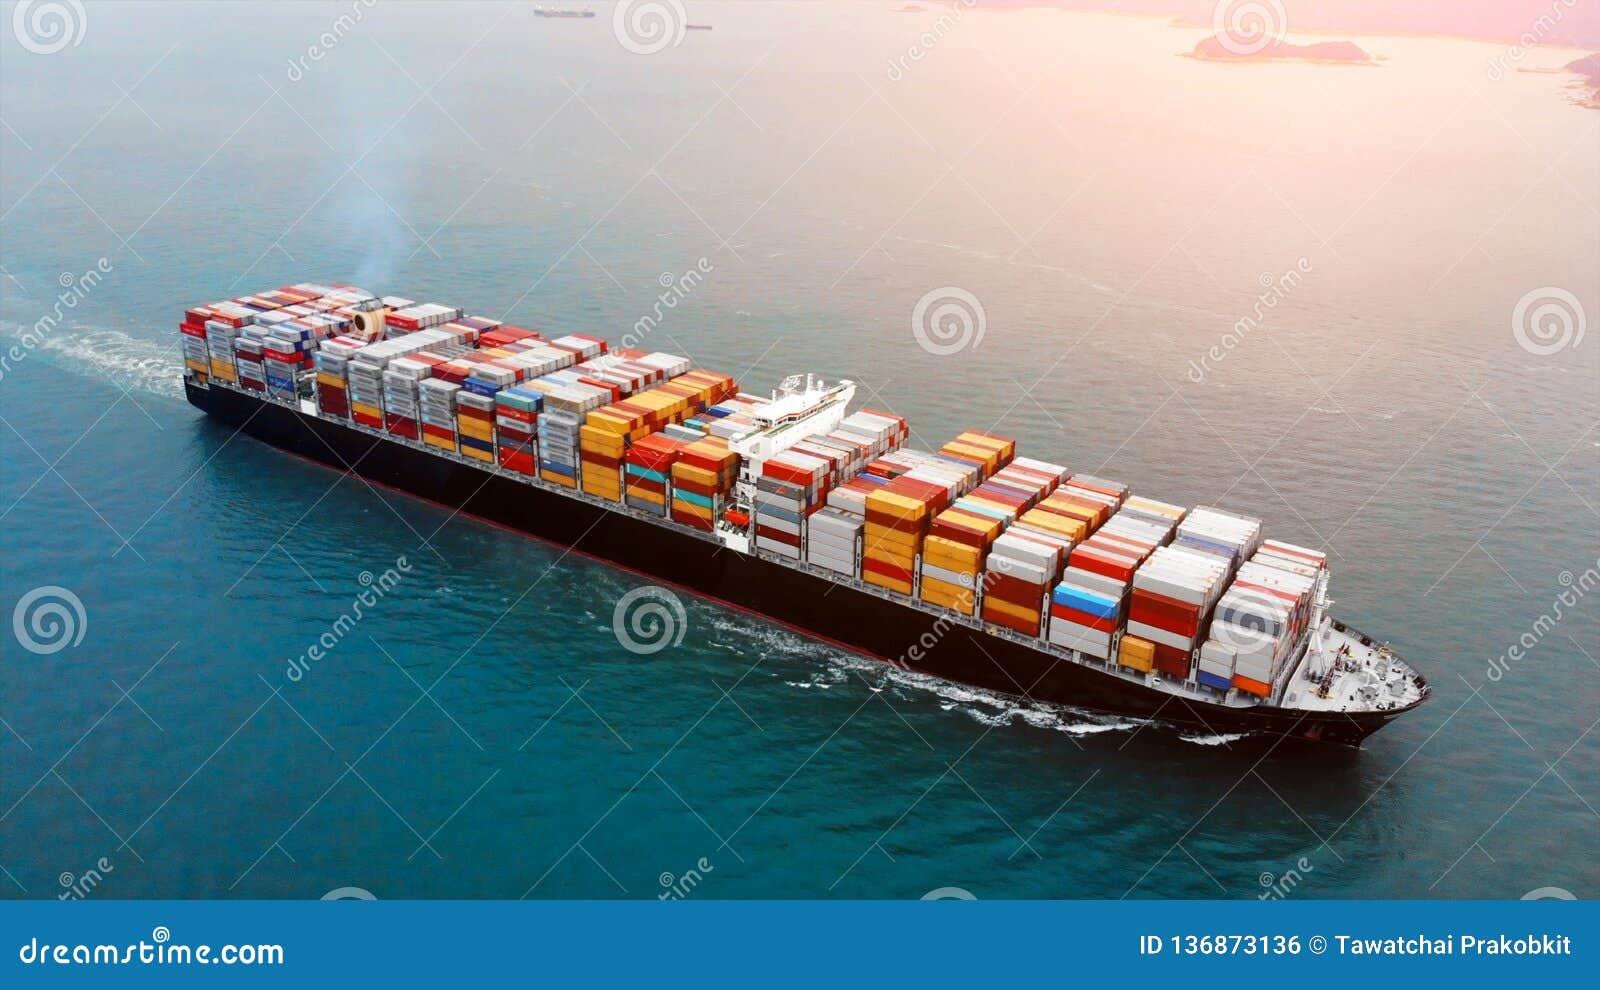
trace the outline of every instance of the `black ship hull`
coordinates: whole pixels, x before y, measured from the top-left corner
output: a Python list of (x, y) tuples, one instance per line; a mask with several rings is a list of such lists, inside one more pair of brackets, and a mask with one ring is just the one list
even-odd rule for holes
[(1302, 711), (1271, 706), (1233, 707), (1163, 691), (1095, 667), (1062, 659), (1006, 636), (940, 620), (938, 616), (820, 576), (727, 548), (674, 525), (649, 521), (499, 473), (487, 465), (478, 467), (226, 387), (208, 387), (186, 379), (187, 400), (211, 416), (259, 440), (314, 461), (423, 498), (721, 602), (900, 667), (1011, 696), (1165, 723), (1186, 732), (1311, 740), (1354, 746), (1407, 709), (1355, 713)]

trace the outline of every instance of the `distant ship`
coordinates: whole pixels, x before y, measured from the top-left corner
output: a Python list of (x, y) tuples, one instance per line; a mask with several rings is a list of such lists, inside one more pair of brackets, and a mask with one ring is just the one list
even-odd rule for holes
[(538, 7), (534, 9), (535, 16), (550, 18), (593, 18), (597, 15), (592, 9), (586, 8), (580, 10), (576, 9)]

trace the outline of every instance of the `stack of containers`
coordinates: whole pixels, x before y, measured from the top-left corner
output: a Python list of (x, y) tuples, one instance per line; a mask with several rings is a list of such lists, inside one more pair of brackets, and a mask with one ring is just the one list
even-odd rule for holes
[(414, 332), (458, 320), (464, 315), (461, 309), (438, 304), (424, 303), (396, 309), (388, 313), (385, 318), (388, 336), (393, 337), (407, 335)]
[(805, 522), (821, 503), (831, 479), (832, 464), (830, 460), (799, 450), (791, 449), (778, 452), (762, 463), (756, 484), (755, 503), (755, 546), (791, 559), (802, 559), (805, 544)]
[(1222, 691), (1236, 688), (1262, 697), (1269, 696), (1282, 667), (1305, 632), (1312, 612), (1312, 598), (1326, 559), (1321, 553), (1270, 540), (1239, 569), (1237, 576), (1218, 603), (1211, 624), (1210, 639), (1202, 645), (1198, 676), (1201, 683)]
[(383, 366), (372, 362), (363, 356), (349, 360), (347, 367), (349, 400), (352, 420), (375, 429), (384, 429), (383, 396)]
[(210, 359), (207, 342), (207, 329), (204, 323), (184, 323), (179, 325), (182, 336), (182, 349), (185, 366), (190, 370), (203, 377), (208, 377), (211, 373)]
[(1015, 441), (976, 431), (969, 431), (961, 434), (954, 440), (944, 445), (939, 452), (940, 456), (952, 460), (959, 460), (979, 465), (982, 470), (982, 477), (986, 479), (1011, 461), (1015, 453)]
[(1178, 525), (1176, 543), (1224, 558), (1230, 574), (1261, 545), (1261, 521), (1210, 507), (1197, 507)]
[(1150, 642), (1154, 668), (1169, 677), (1190, 679), (1193, 655), (1206, 619), (1227, 583), (1228, 567), (1224, 559), (1217, 555), (1175, 544), (1158, 548), (1138, 570), (1133, 579), (1135, 605), (1127, 625), (1127, 635)]
[(495, 395), (495, 421), (497, 436), (497, 455), (501, 466), (531, 477), (537, 474), (537, 426), (538, 414), (543, 405), (544, 394), (525, 385), (502, 390)]
[(392, 435), (414, 440), (420, 440), (421, 400), (419, 383), (430, 375), (430, 363), (414, 358), (400, 358), (389, 362), (382, 375), (384, 396), (385, 428)]
[(1043, 614), (1052, 588), (1059, 583), (1071, 545), (1068, 541), (1050, 535), (1033, 532), (1021, 527), (1013, 527), (996, 539), (984, 564), (983, 620), (1029, 635), (1040, 636)]
[(350, 415), (348, 392), (348, 368), (349, 358), (327, 348), (326, 342), (315, 356), (318, 407), (323, 414), (348, 419)]
[[(1071, 541), (1027, 529), (1008, 528), (1005, 534), (998, 535), (983, 562), (983, 618), (988, 622), (1029, 635), (1040, 635), (1047, 596), (1061, 574)], [(958, 503), (1004, 521), (1010, 527), (1054, 490), (1069, 475), (1063, 466), (1019, 458), (995, 474)]]
[(1125, 614), (1130, 584), (1143, 558), (1122, 542), (1094, 535), (1073, 547), (1060, 582), (1052, 591), (1048, 641), (1107, 661), (1112, 657), (1111, 644)]
[(807, 522), (806, 549), (807, 562), (853, 578), (861, 572), (861, 545), (865, 523), (861, 516), (826, 507), (814, 513)]
[[(580, 435), (586, 416), (609, 400), (609, 393), (599, 388), (575, 382), (571, 384), (563, 384), (545, 392), (544, 411), (537, 424), (540, 476), (544, 480), (570, 488), (577, 488), (579, 483)], [(536, 387), (542, 379), (533, 383)]]
[(923, 543), (919, 586), (921, 599), (969, 615), (975, 614), (978, 576), (988, 551), (1005, 526), (1005, 520), (985, 511), (969, 496), (957, 500), (952, 506), (934, 516)]
[(624, 456), (625, 479), (624, 500), (629, 505), (661, 517), (667, 516), (671, 472), (686, 443), (669, 437), (662, 433), (655, 433), (642, 438), (629, 446)]
[(454, 453), (459, 450), (457, 425), (456, 397), (461, 389), (460, 384), (439, 377), (430, 377), (419, 381), (422, 437), (426, 444)]
[(495, 399), (462, 387), (456, 394), (456, 424), (459, 452), (473, 459), (492, 464), (496, 462), (495, 435)]
[(261, 343), (257, 341), (241, 337), (235, 341), (236, 370), (238, 377), (238, 384), (245, 388), (257, 391), (264, 391), (266, 376)]
[[(870, 491), (865, 500), (864, 547), (861, 578), (868, 583), (907, 595), (911, 595), (915, 582), (915, 562), (920, 553), (932, 516), (948, 505), (951, 498), (950, 486), (939, 481), (912, 477), (909, 470)], [(881, 464), (886, 458), (873, 463)]]
[(729, 450), (727, 441), (718, 437), (708, 436), (684, 445), (671, 469), (672, 489), (671, 519), (704, 531), (712, 531), (725, 508), (727, 497), (736, 484), (740, 460), (738, 455)]

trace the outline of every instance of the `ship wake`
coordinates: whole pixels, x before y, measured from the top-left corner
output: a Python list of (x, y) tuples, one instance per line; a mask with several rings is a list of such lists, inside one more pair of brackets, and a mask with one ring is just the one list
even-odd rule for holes
[(6, 340), (52, 365), (85, 377), (101, 379), (122, 389), (176, 399), (183, 398), (182, 378), (184, 369), (176, 342), (163, 345), (151, 340), (134, 337), (117, 330), (82, 327), (63, 327), (40, 339), (33, 334), (33, 328), (7, 321), (0, 328)]

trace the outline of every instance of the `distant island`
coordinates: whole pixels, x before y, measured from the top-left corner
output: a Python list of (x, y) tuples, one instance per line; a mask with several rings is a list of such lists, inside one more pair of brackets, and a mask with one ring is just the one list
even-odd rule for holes
[(1242, 43), (1219, 34), (1201, 40), (1187, 56), (1199, 59), (1225, 61), (1280, 61), (1289, 60), (1369, 65), (1376, 64), (1376, 58), (1353, 42), (1343, 41), (1318, 42), (1302, 45), (1279, 40), (1252, 40)]
[(1565, 71), (1577, 74), (1583, 78), (1582, 86), (1586, 86), (1590, 91), (1586, 97), (1578, 101), (1581, 106), (1593, 109), (1600, 109), (1600, 53), (1593, 53), (1576, 60), (1564, 66)]

